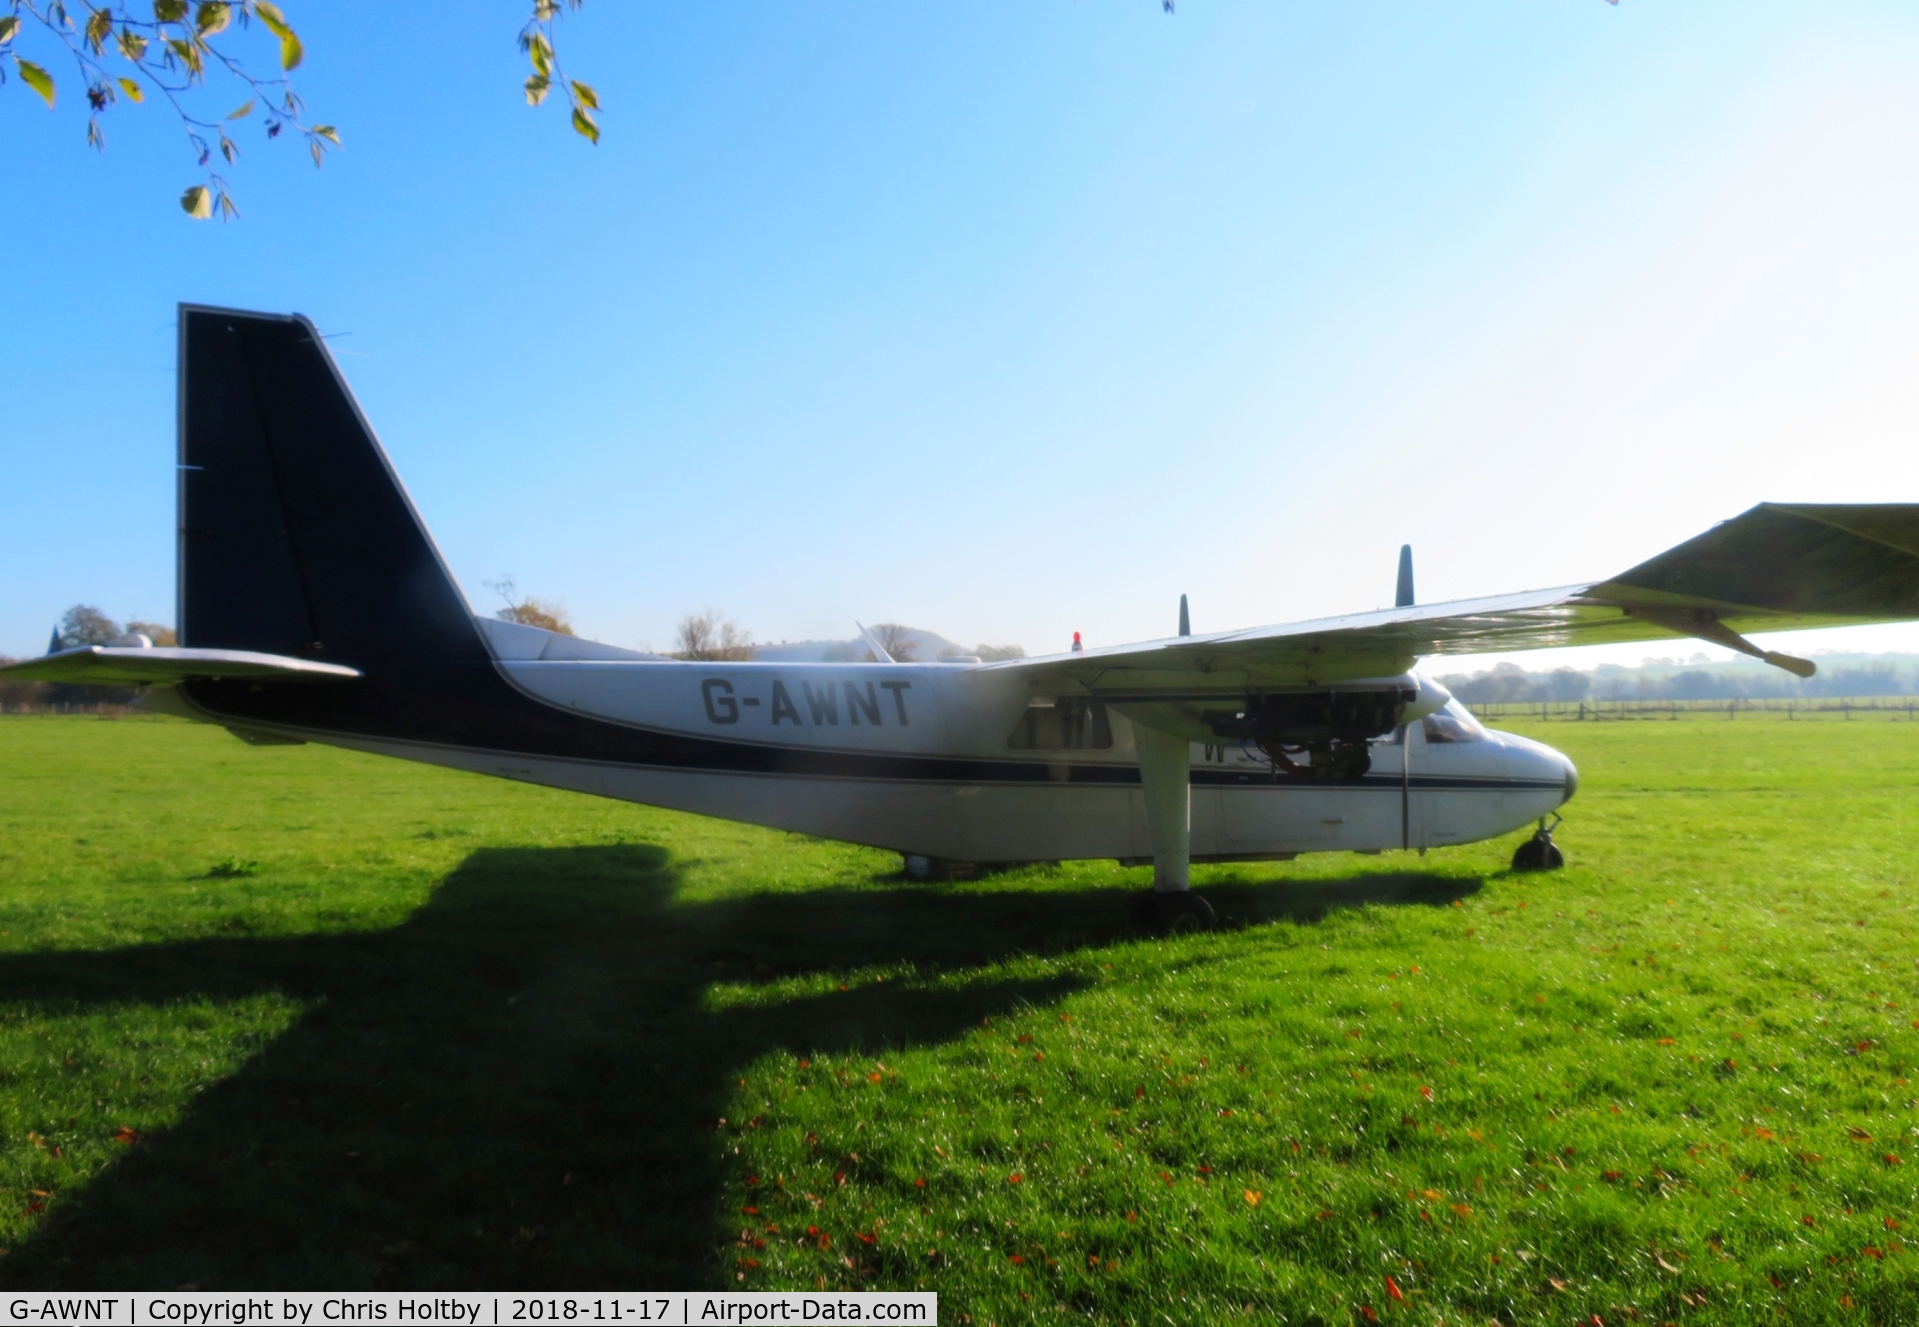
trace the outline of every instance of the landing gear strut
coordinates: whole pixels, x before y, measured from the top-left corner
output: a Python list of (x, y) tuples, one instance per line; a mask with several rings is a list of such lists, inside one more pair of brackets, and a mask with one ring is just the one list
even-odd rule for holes
[(1190, 743), (1187, 738), (1134, 724), (1148, 830), (1154, 854), (1154, 889), (1136, 901), (1135, 916), (1144, 926), (1157, 931), (1179, 934), (1212, 928), (1216, 917), (1206, 900), (1190, 892)]
[(1511, 869), (1515, 872), (1532, 872), (1557, 870), (1565, 865), (1564, 855), (1553, 839), (1552, 832), (1563, 821), (1555, 812), (1550, 828), (1543, 816), (1533, 836), (1518, 846), (1512, 858)]

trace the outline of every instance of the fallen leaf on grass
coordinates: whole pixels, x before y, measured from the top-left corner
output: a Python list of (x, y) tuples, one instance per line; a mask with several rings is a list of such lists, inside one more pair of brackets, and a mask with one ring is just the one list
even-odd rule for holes
[(1555, 1292), (1565, 1292), (1568, 1288), (1569, 1282), (1553, 1278), (1548, 1278), (1548, 1284)]
[(1387, 1292), (1394, 1301), (1405, 1301), (1405, 1295), (1392, 1277), (1389, 1275), (1384, 1278)]
[(1871, 1141), (1872, 1135), (1865, 1130), (1856, 1126), (1850, 1126), (1846, 1128), (1847, 1137), (1856, 1142), (1864, 1142)]
[(1023, 1173), (1015, 1172), (1008, 1175), (1007, 1182), (1016, 1185), (1024, 1182), (1025, 1177)]
[(127, 1126), (121, 1125), (112, 1137), (112, 1141), (124, 1145), (130, 1146), (141, 1142), (143, 1135), (138, 1131)]
[(1248, 1189), (1243, 1192), (1244, 1201), (1249, 1205), (1256, 1206), (1262, 1201), (1263, 1195), (1260, 1191), (1255, 1191)]

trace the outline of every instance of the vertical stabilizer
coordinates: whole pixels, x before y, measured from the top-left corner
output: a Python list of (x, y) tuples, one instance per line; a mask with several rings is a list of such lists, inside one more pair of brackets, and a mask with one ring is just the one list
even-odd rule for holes
[(1412, 553), (1411, 545), (1402, 545), (1399, 556), (1395, 601), (1395, 607), (1401, 608), (1414, 606), (1415, 602)]
[(179, 622), (183, 646), (239, 649), (337, 662), (372, 672), (390, 664), (467, 662), (487, 657), (465, 603), (312, 324), (303, 318), (184, 306), (180, 310)]

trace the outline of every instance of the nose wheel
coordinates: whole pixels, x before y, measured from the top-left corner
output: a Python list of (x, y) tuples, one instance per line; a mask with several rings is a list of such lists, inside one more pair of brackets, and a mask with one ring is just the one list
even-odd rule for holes
[(1515, 872), (1532, 872), (1558, 870), (1565, 865), (1564, 854), (1553, 840), (1553, 831), (1564, 819), (1554, 813), (1550, 827), (1543, 817), (1533, 836), (1519, 845), (1512, 856), (1511, 869)]

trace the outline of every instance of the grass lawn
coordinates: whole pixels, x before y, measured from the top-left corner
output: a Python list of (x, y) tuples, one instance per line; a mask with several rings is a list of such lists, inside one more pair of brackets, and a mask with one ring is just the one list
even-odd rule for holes
[(1281, 1321), (1307, 1323), (1919, 1322), (1919, 1091), (1918, 724), (1721, 716), (1675, 722), (1553, 723), (1529, 729), (1576, 758), (1584, 780), (1559, 838), (1573, 865), (1552, 877), (1506, 875), (1513, 839), (1426, 855), (1335, 856), (1199, 872), (1229, 930), (1170, 942), (1136, 937), (1125, 904), (1149, 872), (1083, 862), (949, 886), (904, 881), (892, 855), (313, 747), (248, 748), (219, 730), (159, 719), (0, 718), (0, 1282), (13, 1287), (934, 1288), (947, 1323)]

